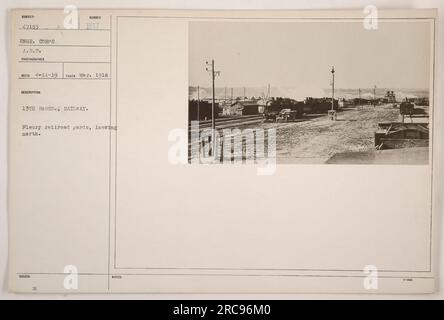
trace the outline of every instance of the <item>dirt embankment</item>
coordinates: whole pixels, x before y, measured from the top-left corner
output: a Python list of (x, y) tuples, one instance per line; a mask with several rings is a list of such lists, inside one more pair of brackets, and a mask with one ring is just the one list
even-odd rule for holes
[(345, 152), (366, 151), (374, 148), (374, 134), (378, 126), (379, 122), (397, 121), (399, 116), (399, 110), (394, 108), (390, 105), (384, 105), (380, 106), (366, 106), (359, 109), (344, 110), (338, 114), (337, 122), (330, 120), (326, 115), (306, 121), (294, 123), (277, 129), (277, 156), (278, 162), (298, 162), (315, 163), (324, 162), (336, 153)]

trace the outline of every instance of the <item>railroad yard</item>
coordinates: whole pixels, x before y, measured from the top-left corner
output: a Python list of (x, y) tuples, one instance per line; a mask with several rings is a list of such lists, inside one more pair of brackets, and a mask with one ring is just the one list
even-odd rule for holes
[[(262, 115), (256, 115), (220, 118), (216, 122), (216, 129), (238, 129), (243, 130), (248, 128), (253, 129), (276, 129), (276, 154), (278, 163), (299, 163), (304, 164), (325, 163), (332, 157), (338, 154), (375, 151), (375, 132), (378, 128), (378, 124), (382, 122), (401, 122), (400, 110), (391, 103), (375, 105), (364, 105), (341, 108), (337, 113), (337, 117), (334, 122), (327, 114), (304, 114), (294, 121), (288, 122), (273, 121), (269, 122), (263, 121)], [(428, 122), (427, 107), (419, 118), (415, 118), (414, 121)], [(200, 129), (211, 127), (211, 121), (201, 121)], [(414, 120), (406, 118), (406, 123)]]

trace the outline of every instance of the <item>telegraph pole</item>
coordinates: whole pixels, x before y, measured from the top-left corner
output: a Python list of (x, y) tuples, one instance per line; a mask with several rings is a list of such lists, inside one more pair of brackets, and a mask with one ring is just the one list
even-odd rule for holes
[(206, 62), (206, 71), (210, 72), (212, 80), (212, 148), (211, 155), (215, 156), (215, 145), (216, 147), (215, 138), (215, 118), (216, 114), (215, 109), (215, 77), (216, 75), (220, 75), (220, 71), (215, 71), (214, 64), (214, 59), (212, 59), (211, 64), (208, 62)]
[(358, 103), (359, 106), (361, 103), (361, 88), (359, 88), (358, 91), (359, 98)]
[(374, 106), (376, 106), (376, 84), (373, 89), (374, 101)]
[(331, 70), (332, 76), (332, 107), (331, 109), (333, 112), (334, 108), (334, 93), (335, 87), (334, 83), (335, 79), (335, 72), (334, 67), (333, 65)]
[(198, 85), (197, 90), (197, 121), (201, 122), (200, 121), (200, 88)]

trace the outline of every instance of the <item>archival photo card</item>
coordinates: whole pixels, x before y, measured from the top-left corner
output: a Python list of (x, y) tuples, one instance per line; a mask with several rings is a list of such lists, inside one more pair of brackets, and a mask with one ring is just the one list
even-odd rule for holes
[(440, 199), (435, 164), (439, 162), (439, 126), (443, 114), (436, 111), (436, 10), (377, 10), (377, 17), (358, 10), (272, 11), (124, 10), (58, 8), (52, 9), (18, 9), (10, 12), (10, 68), (8, 177), (9, 249), (9, 291), (37, 293), (344, 293), (433, 293), (438, 270), (439, 206)]
[(376, 26), (354, 19), (329, 19), (310, 21), (274, 21), (257, 19), (253, 21), (209, 21), (189, 22), (189, 99), (190, 161), (201, 161), (211, 157), (218, 163), (242, 162), (275, 156), (277, 163), (330, 164), (429, 164), (429, 120), (432, 115), (433, 59), (433, 23), (427, 20), (381, 19)]

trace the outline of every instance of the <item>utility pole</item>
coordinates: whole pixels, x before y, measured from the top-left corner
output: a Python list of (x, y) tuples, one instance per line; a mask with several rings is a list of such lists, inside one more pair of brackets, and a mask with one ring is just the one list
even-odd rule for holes
[(197, 122), (198, 120), (200, 124), (200, 88), (198, 85), (197, 90)]
[(331, 109), (333, 112), (334, 108), (334, 93), (335, 87), (334, 83), (335, 79), (335, 72), (334, 67), (333, 65), (331, 70), (332, 76), (332, 107)]
[(246, 100), (246, 89), (244, 86), (243, 91), (244, 100)]
[(358, 101), (358, 105), (362, 104), (361, 103), (361, 88), (359, 88), (358, 91), (359, 100)]
[(374, 106), (376, 106), (376, 84), (373, 89), (374, 102)]
[(214, 63), (214, 59), (212, 59), (211, 64), (207, 61), (206, 64), (206, 72), (210, 72), (212, 80), (212, 146), (211, 155), (215, 157), (215, 148), (216, 144), (215, 139), (215, 118), (216, 114), (215, 107), (215, 77), (216, 75), (220, 75), (220, 71), (215, 71)]

